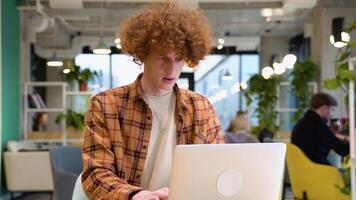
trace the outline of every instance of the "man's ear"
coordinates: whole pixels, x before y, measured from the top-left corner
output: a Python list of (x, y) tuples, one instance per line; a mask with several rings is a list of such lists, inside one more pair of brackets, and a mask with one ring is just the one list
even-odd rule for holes
[(326, 110), (327, 112), (328, 106), (327, 105), (322, 105), (319, 109), (323, 114)]

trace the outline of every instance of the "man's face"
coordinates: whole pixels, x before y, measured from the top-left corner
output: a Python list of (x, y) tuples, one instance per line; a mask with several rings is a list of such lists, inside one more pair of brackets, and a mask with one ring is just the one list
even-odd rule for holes
[(176, 52), (171, 52), (165, 55), (160, 55), (154, 52), (149, 53), (144, 61), (144, 72), (143, 76), (144, 80), (142, 83), (146, 85), (143, 88), (148, 90), (151, 95), (159, 96), (163, 95), (167, 93), (172, 89), (180, 75), (184, 65), (185, 61), (177, 57)]
[(321, 117), (327, 120), (328, 120), (334, 117), (336, 109), (336, 107), (335, 106), (331, 106), (323, 105), (321, 108), (322, 113)]

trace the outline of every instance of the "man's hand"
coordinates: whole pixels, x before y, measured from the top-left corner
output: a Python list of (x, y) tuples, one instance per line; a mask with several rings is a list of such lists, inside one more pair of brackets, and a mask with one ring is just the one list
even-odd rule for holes
[(147, 190), (144, 190), (138, 193), (132, 197), (132, 200), (168, 200), (168, 195), (169, 189), (166, 187), (152, 192)]
[(335, 133), (335, 136), (340, 140), (345, 142), (349, 142), (350, 140), (348, 136), (337, 133)]

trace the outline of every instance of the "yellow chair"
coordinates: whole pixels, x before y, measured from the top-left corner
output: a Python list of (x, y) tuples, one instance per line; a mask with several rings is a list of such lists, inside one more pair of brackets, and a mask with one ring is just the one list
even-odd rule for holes
[(348, 200), (352, 197), (343, 194), (335, 185), (342, 187), (344, 186), (344, 182), (340, 173), (335, 167), (325, 165), (317, 164), (308, 159), (302, 151), (298, 147), (294, 145), (289, 143), (287, 146), (287, 165), (293, 194), (297, 199), (320, 200)]

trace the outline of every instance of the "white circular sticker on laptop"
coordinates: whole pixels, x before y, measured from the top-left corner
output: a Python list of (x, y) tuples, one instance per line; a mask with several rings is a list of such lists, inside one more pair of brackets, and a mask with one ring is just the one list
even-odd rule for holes
[(230, 197), (238, 193), (241, 188), (243, 180), (240, 172), (236, 170), (226, 170), (220, 174), (217, 180), (217, 189), (220, 194), (226, 197)]

